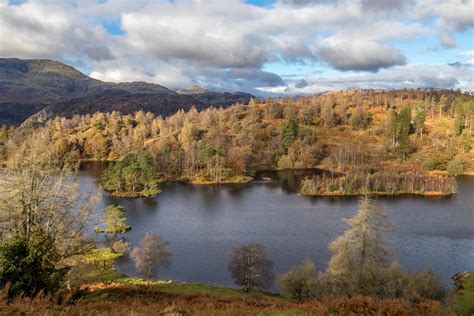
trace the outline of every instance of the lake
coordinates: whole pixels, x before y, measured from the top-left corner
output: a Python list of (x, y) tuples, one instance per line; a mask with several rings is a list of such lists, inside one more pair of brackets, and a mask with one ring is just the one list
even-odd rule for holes
[[(206, 186), (178, 183), (168, 183), (162, 186), (163, 192), (154, 198), (126, 199), (113, 197), (102, 191), (96, 209), (97, 216), (102, 217), (105, 206), (112, 203), (125, 205), (132, 230), (122, 235), (135, 246), (147, 232), (159, 233), (169, 240), (173, 255), (170, 266), (160, 269), (159, 279), (171, 279), (176, 282), (204, 282), (216, 285), (233, 286), (232, 281), (227, 270), (227, 259), (233, 247), (248, 243), (260, 243), (266, 246), (269, 258), (274, 261), (276, 274), (288, 271), (292, 266), (300, 264), (306, 258), (313, 259), (318, 270), (324, 270), (331, 255), (327, 245), (348, 227), (343, 220), (354, 215), (358, 207), (358, 197), (304, 197), (297, 194), (301, 178), (315, 171), (281, 171), (261, 173), (260, 179), (247, 184)], [(385, 210), (394, 229), (387, 240), (404, 268), (412, 273), (431, 266), (445, 285), (452, 286), (451, 276), (458, 272), (474, 268), (474, 177), (458, 177), (458, 194), (448, 197), (425, 197), (415, 196), (377, 197), (378, 202)], [(80, 174), (81, 191), (97, 193), (98, 181), (103, 164), (85, 164)], [(127, 258), (117, 260), (117, 270), (136, 277), (132, 261)]]

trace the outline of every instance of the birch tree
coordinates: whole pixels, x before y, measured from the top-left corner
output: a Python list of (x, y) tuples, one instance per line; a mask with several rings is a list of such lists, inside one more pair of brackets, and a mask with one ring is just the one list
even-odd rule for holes
[(236, 284), (244, 287), (245, 291), (248, 292), (254, 288), (264, 288), (268, 286), (274, 278), (272, 270), (274, 265), (272, 261), (267, 258), (265, 247), (260, 244), (249, 244), (243, 246), (234, 248), (230, 256), (228, 264), (228, 269)]
[(158, 277), (158, 269), (159, 265), (165, 265), (169, 263), (169, 260), (172, 254), (169, 248), (169, 242), (160, 235), (153, 233), (147, 233), (144, 238), (140, 242), (140, 246), (133, 249), (131, 255), (135, 263), (136, 270), (145, 277), (147, 287), (152, 277)]

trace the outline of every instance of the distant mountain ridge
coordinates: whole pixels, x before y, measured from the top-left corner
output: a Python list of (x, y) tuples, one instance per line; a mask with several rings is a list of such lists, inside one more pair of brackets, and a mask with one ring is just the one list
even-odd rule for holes
[(174, 91), (157, 84), (142, 82), (110, 83), (91, 78), (72, 67), (57, 61), (45, 59), (36, 59), (26, 60), (14, 58), (0, 58), (0, 125), (19, 125), (30, 117), (33, 122), (41, 122), (55, 116), (70, 117), (75, 114), (81, 114), (118, 111), (127, 114), (142, 110), (161, 115), (169, 115), (181, 109), (187, 110), (194, 106), (199, 109), (211, 106), (229, 106), (235, 103), (247, 103), (253, 96), (244, 92), (227, 93), (213, 92), (194, 86), (190, 93), (186, 93), (189, 89)]

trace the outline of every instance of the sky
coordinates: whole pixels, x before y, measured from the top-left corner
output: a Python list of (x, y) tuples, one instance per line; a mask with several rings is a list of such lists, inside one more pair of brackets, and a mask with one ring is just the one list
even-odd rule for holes
[(175, 90), (196, 85), (215, 91), (246, 91), (258, 96), (277, 95), (308, 95), (324, 91), (351, 88), (379, 88), (388, 89), (430, 87), (474, 91), (474, 0), (173, 0), (0, 0), (0, 57), (45, 58), (62, 61), (97, 79), (116, 82), (143, 81), (160, 84)]

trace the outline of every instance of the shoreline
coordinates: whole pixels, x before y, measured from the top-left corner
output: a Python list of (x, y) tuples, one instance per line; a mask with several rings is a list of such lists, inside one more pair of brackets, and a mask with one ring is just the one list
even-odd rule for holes
[[(170, 177), (161, 177), (156, 179), (157, 183), (162, 184), (175, 182), (184, 183), (202, 186), (211, 185), (240, 184), (245, 184), (257, 180), (273, 180), (269, 177), (262, 176), (234, 175), (219, 181), (211, 180), (206, 175), (198, 174), (190, 178), (188, 176)], [(373, 191), (368, 195), (377, 196), (409, 196), (407, 195), (426, 197), (437, 197), (450, 196), (456, 194), (456, 191), (448, 192), (444, 193), (439, 191), (430, 191), (424, 192), (420, 191), (410, 192), (410, 191), (390, 193), (391, 192), (381, 192)], [(311, 168), (287, 168), (283, 169), (279, 168), (266, 169), (257, 171), (255, 174), (268, 172), (289, 171), (318, 171), (324, 173), (337, 174), (342, 177), (344, 173), (340, 171), (332, 170), (326, 165), (319, 165)], [(129, 198), (148, 198), (155, 197), (164, 191), (160, 190), (155, 194), (147, 195), (140, 192), (118, 191), (110, 191), (103, 189), (100, 185), (100, 189), (114, 197)], [(298, 193), (302, 196), (327, 197), (342, 197), (346, 196), (351, 197), (364, 195), (364, 192), (348, 193), (343, 193), (339, 191), (328, 191), (317, 193), (304, 193), (300, 191)], [(80, 159), (81, 163), (94, 162), (98, 163), (111, 162), (111, 160), (102, 160)], [(450, 176), (444, 171), (426, 173), (430, 176)], [(454, 176), (454, 180), (461, 176), (474, 176), (474, 172), (468, 171), (462, 175)]]

